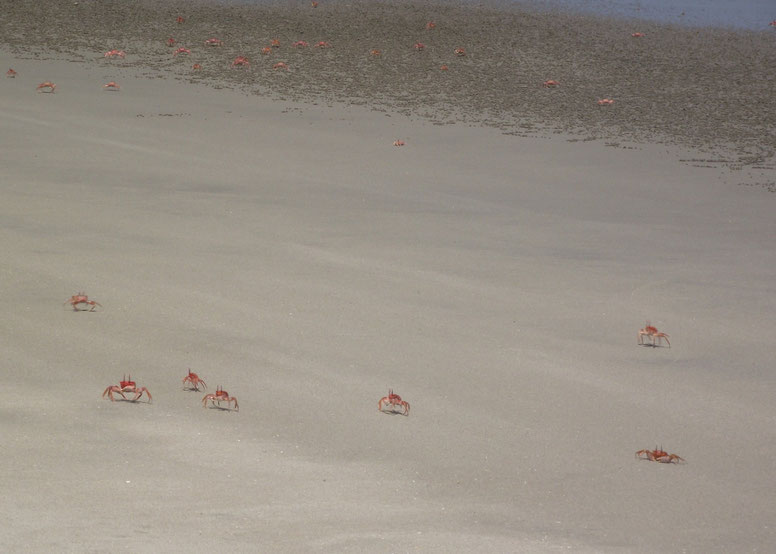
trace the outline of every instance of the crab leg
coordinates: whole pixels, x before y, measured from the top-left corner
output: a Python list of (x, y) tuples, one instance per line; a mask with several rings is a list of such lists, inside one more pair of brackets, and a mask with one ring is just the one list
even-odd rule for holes
[(104, 392), (102, 396), (104, 397), (107, 394), (111, 401), (115, 401), (113, 394), (115, 392), (119, 394), (126, 400), (127, 400), (126, 396), (123, 393), (118, 387), (114, 386), (109, 386)]

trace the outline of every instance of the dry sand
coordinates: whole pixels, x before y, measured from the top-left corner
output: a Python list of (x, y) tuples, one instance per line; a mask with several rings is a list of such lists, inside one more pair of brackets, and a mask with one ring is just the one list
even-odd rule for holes
[[(739, 163), (746, 136), (724, 151), (700, 131), (672, 145), (578, 140), (579, 136), (519, 137), (489, 125), (437, 125), (421, 103), (406, 115), (367, 99), (343, 105), (314, 95), (254, 94), (274, 73), (255, 65), (238, 87), (226, 72), (227, 47), (204, 52), (224, 74), (185, 80), (196, 55), (169, 69), (170, 50), (141, 37), (56, 52), (50, 42), (78, 42), (63, 30), (25, 38), (39, 48), (19, 48), (35, 18), (19, 17), (18, 2), (5, 7), (7, 16), (0, 68), (14, 67), (19, 76), (0, 81), (0, 291), (5, 300), (0, 335), (2, 354), (0, 550), (7, 552), (258, 552), (649, 552), (764, 552), (776, 549), (773, 329), (776, 322), (775, 171), (766, 159), (747, 166), (682, 162), (708, 156), (689, 147), (694, 141)], [(240, 412), (201, 408), (202, 394), (183, 390), (181, 382), (188, 368), (239, 398)], [(99, 395), (127, 374), (153, 393), (153, 402), (113, 402)], [(638, 347), (636, 332), (648, 320), (670, 335), (671, 348)], [(688, 460), (681, 466), (635, 460), (634, 452), (658, 444)], [(391, 387), (412, 404), (409, 417), (378, 413), (377, 401)], [(75, 314), (61, 303), (81, 289), (104, 308)], [(149, 22), (119, 13), (115, 25), (136, 32)], [(101, 53), (114, 47), (127, 50), (126, 60), (106, 61)], [(290, 27), (311, 17), (306, 2), (297, 20), (278, 7)], [(55, 81), (56, 93), (35, 93), (38, 82)], [(296, 66), (281, 78), (307, 81)], [(153, 48), (164, 49), (155, 64), (144, 59)], [(118, 93), (101, 90), (110, 79), (121, 84)], [(106, 11), (93, 34), (106, 32)], [(158, 8), (174, 20), (179, 8)]]

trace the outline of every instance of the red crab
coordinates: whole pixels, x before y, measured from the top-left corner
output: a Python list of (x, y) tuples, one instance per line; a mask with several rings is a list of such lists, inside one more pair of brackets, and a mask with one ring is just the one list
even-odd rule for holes
[(402, 415), (408, 416), (410, 410), (410, 406), (408, 402), (402, 400), (402, 398), (398, 395), (393, 393), (392, 389), (389, 389), (389, 393), (388, 396), (381, 398), (378, 403), (378, 410), (383, 412), (383, 404), (387, 404), (391, 406), (392, 412), (395, 412), (395, 407), (398, 406), (403, 409)]
[(116, 91), (120, 90), (120, 87), (116, 82), (112, 81), (103, 85), (104, 90), (112, 91)]
[[(47, 81), (46, 82), (40, 83), (37, 87), (38, 92), (45, 92), (52, 93), (54, 92), (56, 88), (56, 84), (52, 83), (54, 82)], [(47, 89), (49, 90), (44, 90)]]
[(659, 449), (656, 445), (656, 450), (641, 450), (636, 452), (635, 455), (637, 458), (662, 463), (681, 463), (686, 461), (676, 454), (670, 454), (662, 449), (662, 445)]
[[(113, 394), (115, 393), (120, 395), (124, 400), (128, 400), (132, 402), (135, 402), (145, 393), (148, 397), (149, 404), (152, 400), (151, 394), (146, 387), (137, 387), (136, 382), (132, 381), (130, 375), (129, 378), (121, 381), (118, 386), (114, 385), (108, 386), (103, 393), (102, 397), (108, 396), (111, 401), (115, 401)], [(135, 395), (132, 400), (127, 399), (124, 393), (134, 393)]]
[(15, 78), (17, 74), (17, 73), (14, 69), (10, 68), (9, 69), (6, 73), (6, 76), (9, 78)]
[(559, 86), (560, 84), (561, 83), (555, 80), (548, 80), (543, 83), (544, 88), (545, 87), (549, 87), (547, 88)]
[(207, 40), (203, 43), (207, 46), (211, 46), (218, 47), (223, 46), (223, 42), (220, 39), (216, 38), (211, 38)]
[(126, 55), (124, 51), (114, 49), (109, 51), (104, 54), (104, 57), (109, 58), (113, 58), (118, 57), (123, 59)]
[(173, 53), (174, 56), (178, 56), (176, 55), (184, 53), (187, 54), (191, 54), (190, 49), (184, 47), (180, 47)]
[(189, 389), (187, 390), (199, 391), (198, 387), (200, 383), (204, 388), (208, 388), (204, 380), (200, 378), (197, 374), (192, 372), (188, 368), (188, 375), (183, 378), (183, 385), (189, 384)]
[[(668, 339), (669, 335), (658, 331), (659, 330), (648, 322), (644, 328), (639, 330), (637, 337), (639, 345), (650, 345), (654, 347), (660, 345), (662, 339), (665, 339), (670, 349), (670, 342)], [(644, 343), (644, 338), (645, 336), (649, 338), (651, 342), (649, 343)]]
[(234, 59), (235, 60), (231, 63), (232, 67), (250, 67), (250, 63), (248, 59), (243, 56), (239, 56)]
[[(85, 304), (92, 307), (87, 311), (94, 311), (96, 306), (102, 307), (102, 305), (95, 301), (89, 300), (87, 295), (83, 292), (79, 292), (64, 303), (63, 305), (70, 304), (72, 305), (74, 311), (86, 311), (86, 309), (82, 310), (77, 309), (78, 304)], [(46, 83), (42, 84), (46, 86)]]
[(223, 401), (227, 402), (227, 407), (231, 406), (231, 403), (234, 402), (236, 411), (239, 411), (239, 406), (236, 397), (230, 397), (227, 391), (224, 390), (218, 385), (217, 390), (214, 394), (208, 394), (204, 397), (202, 403), (205, 408), (209, 399), (214, 405), (217, 403), (220, 409), (220, 403)]

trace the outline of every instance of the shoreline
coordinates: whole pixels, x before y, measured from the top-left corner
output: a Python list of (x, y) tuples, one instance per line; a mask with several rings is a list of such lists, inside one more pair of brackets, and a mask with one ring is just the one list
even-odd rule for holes
[[(576, 0), (553, 0), (539, 3), (528, 1), (524, 4), (530, 9), (546, 9), (547, 11), (560, 10), (594, 16), (641, 21), (652, 21), (662, 24), (673, 25), (688, 29), (714, 28), (731, 30), (758, 31), (766, 30), (772, 18), (771, 10), (766, 7), (765, 0), (760, 0), (760, 5), (747, 5), (745, 14), (728, 5), (719, 2), (715, 5), (699, 5), (691, 1), (670, 3), (663, 0), (653, 0), (637, 4), (623, 5), (613, 4), (604, 0), (594, 0), (580, 3)], [(738, 22), (732, 24), (731, 19)]]
[[(5, 46), (26, 57), (34, 44), (44, 49), (34, 56), (66, 55), (81, 60), (160, 71), (211, 86), (236, 86), (249, 93), (302, 102), (356, 104), (426, 119), (440, 125), (458, 123), (490, 126), (517, 136), (573, 135), (582, 140), (598, 139), (675, 144), (708, 152), (705, 162), (733, 170), (749, 167), (773, 170), (776, 139), (776, 99), (766, 75), (776, 63), (776, 42), (769, 33), (712, 29), (683, 29), (670, 25), (513, 10), (424, 4), (324, 4), (314, 10), (305, 2), (296, 7), (184, 4), (169, 2), (157, 7), (144, 3), (84, 2), (65, 10), (60, 3), (17, 3), (6, 21)], [(115, 48), (127, 51), (126, 60), (99, 60), (103, 52)], [(171, 36), (192, 53), (178, 56), (164, 42)], [(235, 69), (229, 66), (236, 55), (250, 58), (251, 68)], [(225, 43), (220, 49), (203, 46), (204, 39), (216, 36)], [(264, 56), (259, 52), (276, 37), (282, 45)], [(615, 100), (612, 106), (597, 106), (602, 97)], [(305, 39), (309, 48), (293, 48), (292, 43)], [(546, 79), (560, 82), (558, 87), (542, 87)], [(272, 70), (277, 62), (287, 63), (288, 69)], [(331, 44), (331, 48), (314, 48), (320, 40)], [(455, 48), (464, 48), (467, 56), (454, 56)], [(412, 48), (418, 41), (426, 46), (422, 52)], [(187, 21), (179, 26), (174, 19), (181, 14)], [(428, 20), (437, 23), (433, 30), (424, 29)], [(380, 49), (381, 56), (369, 56), (372, 49)], [(191, 70), (195, 62), (203, 69)]]

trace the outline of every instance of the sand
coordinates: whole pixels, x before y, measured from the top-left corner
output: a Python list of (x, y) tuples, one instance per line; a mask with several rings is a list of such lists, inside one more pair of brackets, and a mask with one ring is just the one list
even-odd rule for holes
[[(438, 125), (442, 107), (418, 104), (406, 112), (366, 97), (351, 101), (258, 88), (271, 76), (308, 81), (295, 66), (282, 76), (255, 63), (242, 77), (190, 74), (196, 59), (232, 59), (232, 51), (209, 49), (171, 67), (168, 47), (142, 42), (143, 19), (126, 23), (137, 38), (58, 51), (49, 43), (78, 40), (62, 30), (33, 37), (34, 18), (20, 16), (13, 3), (3, 25), (17, 29), (0, 47), (0, 68), (14, 67), (18, 76), (0, 80), (0, 285), (3, 297), (0, 435), (3, 439), (0, 549), (6, 552), (256, 552), (719, 552), (770, 551), (776, 547), (773, 342), (770, 331), (776, 322), (773, 168), (769, 158), (741, 163), (744, 138), (725, 149), (701, 133), (639, 143), (609, 127), (598, 141), (599, 126), (575, 135), (533, 113), (535, 131), (524, 137), (465, 112), (457, 123)], [(204, 393), (183, 390), (188, 367), (239, 399), (240, 411), (201, 406)], [(153, 394), (153, 402), (110, 402), (100, 394), (128, 374)], [(637, 333), (647, 320), (670, 335), (671, 348), (638, 346)], [(635, 451), (660, 445), (687, 460), (679, 466), (636, 460)], [(377, 412), (377, 402), (391, 388), (411, 404), (409, 417)], [(103, 307), (78, 313), (62, 303), (81, 290)], [(298, 4), (299, 20), (276, 8), (291, 26), (310, 17), (307, 3)], [(128, 51), (125, 60), (106, 60), (101, 54), (114, 47)], [(92, 25), (96, 37), (110, 28), (103, 13)], [(54, 94), (35, 91), (47, 79), (58, 84)], [(708, 163), (710, 150), (736, 163)], [(154, 64), (143, 60), (155, 48), (162, 51)], [(162, 16), (176, 18), (177, 7), (161, 8)], [(122, 86), (117, 92), (102, 90), (111, 79)], [(18, 47), (24, 32), (35, 48)]]

